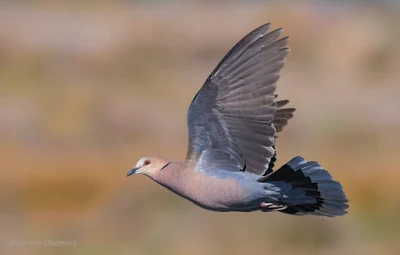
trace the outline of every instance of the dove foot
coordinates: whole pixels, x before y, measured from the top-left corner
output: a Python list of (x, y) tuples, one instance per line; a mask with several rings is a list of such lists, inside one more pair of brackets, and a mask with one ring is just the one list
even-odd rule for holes
[(262, 202), (261, 204), (260, 202), (261, 211), (266, 212), (270, 212), (283, 210), (287, 208), (287, 206), (285, 205), (279, 205), (271, 203)]

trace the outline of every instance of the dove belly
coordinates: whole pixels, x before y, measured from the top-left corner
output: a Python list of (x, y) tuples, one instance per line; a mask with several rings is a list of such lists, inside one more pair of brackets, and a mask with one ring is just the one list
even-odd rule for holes
[(266, 201), (266, 193), (263, 185), (252, 178), (243, 178), (243, 176), (233, 176), (225, 178), (219, 178), (207, 175), (199, 175), (192, 179), (188, 180), (182, 193), (180, 194), (194, 203), (199, 206), (209, 210), (220, 211), (251, 211), (259, 209), (260, 203)]

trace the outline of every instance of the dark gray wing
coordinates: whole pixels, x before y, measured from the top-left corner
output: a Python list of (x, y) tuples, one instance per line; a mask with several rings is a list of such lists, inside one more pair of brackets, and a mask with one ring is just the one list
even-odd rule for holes
[[(186, 162), (194, 164), (198, 167), (212, 167), (234, 171), (241, 171), (245, 170), (249, 172), (262, 175), (266, 173), (271, 159), (275, 154), (274, 144), (276, 131), (274, 124), (283, 127), (290, 111), (277, 111), (278, 106), (274, 94), (280, 71), (284, 65), (284, 61), (289, 51), (288, 45), (289, 37), (278, 39), (283, 29), (278, 29), (266, 34), (271, 24), (266, 24), (251, 32), (232, 48), (214, 70), (193, 100), (188, 110), (189, 146)], [(278, 123), (274, 122), (275, 113), (279, 113)]]

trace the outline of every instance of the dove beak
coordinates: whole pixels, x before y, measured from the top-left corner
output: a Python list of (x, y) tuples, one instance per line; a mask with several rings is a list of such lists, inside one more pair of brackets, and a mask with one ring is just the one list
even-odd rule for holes
[(138, 173), (138, 171), (140, 168), (141, 167), (136, 167), (132, 169), (133, 170), (128, 171), (127, 176), (128, 177), (134, 174)]

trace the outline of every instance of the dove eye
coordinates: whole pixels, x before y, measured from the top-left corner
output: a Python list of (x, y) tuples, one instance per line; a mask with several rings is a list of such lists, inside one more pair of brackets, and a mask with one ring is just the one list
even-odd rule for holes
[(145, 160), (144, 163), (145, 167), (146, 166), (150, 165), (151, 162), (149, 160)]

